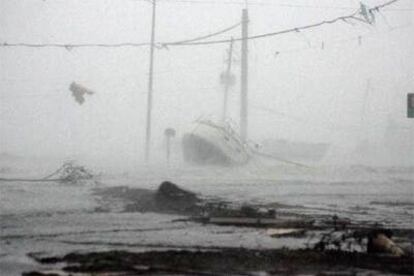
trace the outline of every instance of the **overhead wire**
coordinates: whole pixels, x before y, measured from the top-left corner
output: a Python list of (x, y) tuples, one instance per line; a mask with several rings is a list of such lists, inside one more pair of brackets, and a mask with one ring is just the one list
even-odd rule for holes
[[(248, 6), (272, 6), (292, 8), (315, 9), (322, 9), (351, 10), (356, 8), (349, 6), (319, 5), (298, 4), (282, 3), (277, 3), (271, 0), (267, 1), (261, 1), (257, 2), (250, 0), (248, 2)], [(200, 4), (206, 4), (229, 5), (233, 5), (246, 6), (246, 0), (239, 0), (241, 1), (233, 0), (216, 0), (218, 1), (210, 0), (156, 0), (165, 3), (170, 3), (175, 4), (179, 3)], [(388, 9), (383, 11), (414, 11), (414, 9), (410, 8), (397, 8), (393, 9)], [(153, 3), (153, 0), (128, 0), (134, 2), (140, 2)], [(40, 1), (46, 2), (47, 1), (51, 2), (53, 0), (35, 0)], [(119, 0), (113, 0), (116, 1), (121, 1)]]
[[(329, 41), (327, 40), (322, 40), (319, 44), (311, 43), (313, 44), (309, 46), (287, 49), (283, 49), (275, 51), (274, 55), (277, 57), (281, 54), (288, 54), (301, 52), (311, 50), (319, 49), (324, 50), (330, 45), (341, 44), (345, 44), (353, 42), (357, 42), (361, 40), (363, 38), (369, 38), (375, 36), (372, 34), (366, 33), (364, 34), (355, 36), (350, 36), (346, 38), (338, 39)], [(392, 27), (388, 24), (386, 23), (389, 28), (389, 31), (385, 32), (388, 33), (393, 32), (402, 29), (407, 28), (413, 26), (410, 24)]]
[(41, 48), (65, 48), (68, 50), (72, 50), (73, 48), (94, 47), (114, 48), (121, 47), (137, 47), (149, 45), (149, 43), (117, 43), (113, 44), (93, 43), (74, 44), (66, 43), (44, 43), (40, 44), (32, 43), (12, 43), (4, 42), (0, 44), (0, 47), (18, 47)]
[[(325, 20), (316, 23), (288, 29), (284, 30), (255, 35), (244, 38), (240, 37), (236, 38), (216, 40), (204, 41), (203, 40), (217, 36), (237, 28), (241, 23), (239, 22), (231, 26), (213, 33), (189, 39), (179, 41), (167, 42), (159, 42), (155, 44), (159, 46), (158, 48), (168, 48), (168, 46), (206, 45), (229, 43), (231, 40), (235, 41), (259, 39), (263, 38), (276, 36), (314, 28), (329, 24), (333, 24), (339, 21), (347, 22), (347, 20), (355, 20), (370, 24), (370, 23), (363, 19), (356, 16), (360, 13), (360, 9), (351, 14), (334, 18), (329, 20)], [(5, 42), (0, 44), (0, 47), (30, 47), (34, 48), (57, 47), (66, 48), (68, 51), (74, 48), (87, 47), (138, 47), (152, 45), (146, 42), (142, 43), (131, 43), (105, 44), (64, 44), (54, 43), (48, 44), (20, 43), (9, 43)], [(392, 0), (368, 9), (367, 9), (369, 13), (377, 12), (381, 9), (401, 0)]]
[[(152, 45), (149, 42), (137, 43), (130, 42), (110, 44), (96, 43), (73, 44), (67, 43), (44, 43), (40, 44), (32, 43), (13, 43), (3, 42), (5, 43), (0, 43), (0, 47), (19, 47), (42, 48), (48, 48), (52, 47), (59, 48), (64, 48), (68, 50), (72, 50), (73, 48), (94, 47), (116, 48), (119, 47), (138, 47)], [(240, 26), (241, 22), (237, 23), (223, 29), (210, 34), (204, 35), (189, 39), (169, 42), (154, 43), (160, 47), (166, 47), (174, 45), (181, 45), (187, 43), (192, 43), (209, 38), (223, 34), (232, 30)]]
[[(328, 9), (347, 10), (351, 10), (356, 8), (347, 6), (327, 6), (325, 5), (321, 6), (301, 4), (276, 3), (273, 1), (265, 1), (255, 2), (250, 0), (248, 3), (249, 6), (274, 6), (292, 8), (316, 9)], [(226, 1), (198, 0), (170, 0), (168, 1), (164, 0), (164, 3), (180, 3), (203, 4), (207, 4), (230, 5), (239, 5), (244, 6), (246, 1)], [(401, 8), (403, 9), (387, 9), (387, 11), (411, 11), (414, 9), (406, 8), (408, 9)], [(145, 0), (140, 0), (143, 1)]]
[[(279, 31), (266, 33), (257, 35), (249, 36), (246, 38), (238, 37), (240, 38), (234, 38), (233, 41), (249, 40), (262, 38), (276, 36), (284, 34), (296, 32), (300, 32), (301, 30), (305, 30), (329, 24), (333, 24), (339, 21), (347, 22), (348, 18), (349, 19), (360, 21), (365, 23), (370, 25), (370, 23), (361, 18), (355, 16), (361, 12), (359, 10), (351, 14), (334, 18), (329, 20), (324, 20), (320, 22), (312, 24), (301, 26)], [(208, 41), (196, 42), (192, 42), (180, 45), (207, 45), (228, 43), (232, 40), (228, 39), (224, 39), (222, 40)], [(390, 5), (400, 0), (392, 0), (377, 6), (368, 9), (368, 12), (378, 11), (382, 8)]]
[(172, 42), (159, 43), (164, 46), (180, 45), (184, 44), (198, 41), (213, 37), (227, 32), (232, 30), (240, 26), (241, 24), (241, 22), (239, 22), (229, 27), (219, 31), (206, 35), (198, 37), (191, 39), (184, 40)]

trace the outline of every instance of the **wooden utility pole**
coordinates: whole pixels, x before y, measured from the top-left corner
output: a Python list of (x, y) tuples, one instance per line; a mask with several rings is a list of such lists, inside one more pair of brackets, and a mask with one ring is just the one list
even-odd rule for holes
[(233, 37), (230, 42), (230, 44), (228, 52), (227, 63), (227, 67), (226, 71), (223, 76), (224, 92), (223, 106), (222, 115), (222, 121), (224, 122), (226, 118), (228, 101), (228, 94), (230, 86), (234, 84), (234, 77), (231, 73), (233, 54)]
[(241, 56), (241, 98), (240, 121), (240, 133), (242, 141), (245, 142), (247, 141), (248, 129), (248, 102), (247, 104), (248, 98), (248, 19), (248, 9), (243, 9), (242, 14), (242, 33)]
[(152, 0), (152, 22), (151, 33), (150, 56), (149, 70), (148, 87), (147, 110), (146, 132), (145, 151), (145, 156), (147, 163), (150, 157), (151, 137), (151, 124), (152, 106), (153, 82), (154, 48), (155, 33), (156, 13), (156, 0)]

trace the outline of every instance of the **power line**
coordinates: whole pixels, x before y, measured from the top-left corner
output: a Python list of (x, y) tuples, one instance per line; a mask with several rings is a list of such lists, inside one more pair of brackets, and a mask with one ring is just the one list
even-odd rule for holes
[[(362, 35), (353, 36), (346, 38), (339, 39), (330, 41), (328, 40), (323, 40), (318, 43), (320, 44), (315, 44), (314, 42), (311, 46), (296, 48), (286, 49), (282, 49), (274, 52), (275, 57), (279, 56), (281, 54), (285, 54), (301, 52), (303, 51), (319, 49), (324, 50), (328, 48), (329, 46), (337, 44), (344, 44), (352, 42), (357, 42), (362, 41), (360, 40), (369, 37), (367, 38), (374, 36), (371, 34), (360, 34)], [(393, 27), (391, 27), (389, 31), (385, 33), (389, 33), (392, 32), (412, 26), (411, 24), (407, 24), (409, 25), (404, 25)]]
[(178, 41), (174, 42), (161, 43), (161, 45), (166, 46), (181, 45), (190, 43), (202, 40), (209, 38), (225, 33), (238, 27), (242, 24), (240, 22), (238, 23), (233, 25), (220, 31), (207, 35), (202, 36), (195, 38), (187, 40)]
[[(274, 6), (281, 7), (296, 8), (319, 9), (327, 9), (348, 10), (355, 9), (355, 7), (345, 6), (320, 6), (301, 4), (294, 4), (276, 3), (272, 1), (267, 1), (269, 2), (263, 1), (257, 2), (249, 1), (248, 6)], [(167, 1), (165, 0), (164, 3), (181, 3), (202, 4), (235, 5), (240, 5), (244, 6), (246, 1), (224, 1), (202, 0), (171, 0)], [(387, 11), (410, 11), (413, 9), (389, 9)], [(147, 1), (145, 0), (139, 0), (142, 1)]]
[[(271, 2), (253, 2), (249, 1), (248, 5), (251, 6), (276, 6), (280, 7), (297, 8), (319, 9), (334, 9), (345, 10), (354, 9), (354, 7), (329, 6), (320, 6), (308, 5), (286, 4), (282, 4)], [(245, 5), (245, 1), (203, 1), (183, 0), (170, 0), (172, 1), (167, 1), (165, 2), (172, 3), (182, 3), (203, 4), (216, 4), (223, 5), (221, 4), (228, 5)]]
[[(333, 24), (339, 21), (347, 22), (347, 20), (355, 20), (363, 22), (369, 24), (366, 20), (356, 16), (360, 14), (360, 10), (359, 10), (351, 14), (344, 16), (337, 17), (333, 19), (329, 20), (325, 20), (320, 22), (299, 27), (292, 28), (280, 31), (273, 32), (256, 35), (247, 37), (246, 39), (250, 40), (280, 35), (295, 32), (300, 32), (301, 30), (305, 30), (329, 24)], [(228, 43), (232, 40), (229, 39), (225, 39), (221, 40), (210, 41), (198, 42), (193, 42), (180, 45), (207, 45)], [(368, 13), (378, 12), (382, 8), (390, 5), (400, 0), (392, 0), (372, 8), (367, 9)], [(243, 38), (235, 38), (234, 41), (239, 41), (243, 40)]]
[[(361, 13), (361, 9), (351, 14), (334, 18), (329, 20), (324, 20), (320, 22), (279, 31), (250, 36), (245, 39), (250, 40), (276, 36), (296, 32), (303, 30), (311, 29), (325, 25), (332, 24), (342, 21), (343, 22), (348, 22), (348, 20), (354, 20), (363, 22), (367, 24), (372, 24), (365, 19), (356, 16)], [(114, 47), (138, 47), (150, 45), (150, 43), (129, 43), (107, 44), (42, 44), (20, 43), (8, 43), (7, 42), (0, 44), (0, 47), (31, 47), (35, 48), (54, 47), (66, 48), (68, 51), (74, 48), (89, 47), (105, 47), (109, 48)], [(201, 36), (191, 39), (172, 42), (165, 42), (155, 43), (161, 47), (176, 46), (199, 45), (227, 44), (233, 39), (227, 39), (207, 41), (201, 41), (225, 33), (238, 27), (241, 22), (211, 34)], [(367, 9), (367, 12), (371, 14), (378, 12), (383, 8), (400, 1), (401, 0), (392, 0)], [(234, 38), (233, 41), (240, 41), (244, 39), (240, 37), (238, 38)], [(176, 0), (179, 1), (191, 1), (189, 0)]]
[[(291, 8), (316, 9), (321, 9), (344, 10), (352, 10), (356, 7), (344, 6), (329, 6), (325, 5), (321, 6), (314, 5), (300, 4), (296, 4), (276, 3), (272, 1), (264, 1), (256, 2), (249, 0), (248, 5), (251, 6), (271, 6)], [(246, 4), (245, 0), (236, 1), (228, 0), (219, 1), (209, 0), (164, 0), (163, 3), (173, 4), (178, 3), (203, 4), (232, 5), (245, 6)], [(410, 8), (396, 8), (394, 9), (388, 9), (383, 11), (389, 12), (414, 11), (414, 9)], [(152, 3), (153, 0), (129, 0), (135, 2), (141, 2)], [(44, 3), (46, 0), (43, 0)]]
[[(323, 9), (350, 10), (355, 9), (355, 7), (345, 6), (320, 6), (300, 4), (290, 4), (270, 2), (265, 2), (263, 1), (259, 2), (255, 2), (249, 1), (248, 6), (272, 6), (292, 8), (316, 9)], [(168, 1), (164, 1), (164, 3), (180, 3), (203, 4), (207, 4), (230, 5), (239, 5), (244, 6), (246, 1), (217, 1), (207, 0), (203, 1), (187, 0), (170, 0)], [(388, 9), (383, 11), (414, 11), (414, 9), (408, 8), (401, 8), (397, 9)], [(142, 1), (147, 1), (145, 0), (139, 0)]]
[[(30, 43), (9, 43), (5, 42), (1, 44), (0, 43), (0, 47), (19, 47), (42, 48), (64, 48), (68, 50), (72, 50), (74, 48), (99, 47), (109, 48), (128, 47), (139, 47), (151, 45), (152, 44), (147, 42), (139, 43), (134, 43), (130, 42), (124, 43), (106, 44), (102, 43), (88, 43), (80, 44), (58, 43), (46, 43), (42, 44)], [(200, 36), (190, 39), (169, 42), (155, 43), (158, 48), (185, 44), (192, 43), (209, 38), (223, 34), (232, 30), (238, 27), (241, 23), (239, 22), (226, 28), (207, 35)]]
[(5, 42), (1, 44), (0, 43), (0, 47), (20, 47), (41, 48), (65, 48), (68, 50), (70, 50), (74, 48), (93, 47), (118, 48), (116, 47), (138, 47), (150, 45), (150, 43), (125, 43), (105, 44), (95, 43), (75, 44), (71, 44), (49, 43), (40, 44), (32, 43), (9, 43)]

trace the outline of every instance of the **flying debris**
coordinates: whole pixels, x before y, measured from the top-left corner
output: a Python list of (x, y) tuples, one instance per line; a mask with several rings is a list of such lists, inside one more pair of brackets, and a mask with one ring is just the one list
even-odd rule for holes
[(94, 93), (94, 92), (87, 88), (81, 85), (76, 83), (77, 82), (72, 82), (69, 88), (69, 89), (72, 93), (72, 95), (75, 99), (75, 101), (81, 105), (83, 104), (85, 100), (84, 96), (86, 95), (84, 94), (93, 95)]

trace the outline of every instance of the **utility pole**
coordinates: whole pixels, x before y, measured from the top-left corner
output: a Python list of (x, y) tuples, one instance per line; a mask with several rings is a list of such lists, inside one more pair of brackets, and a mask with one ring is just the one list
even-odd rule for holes
[(154, 42), (155, 38), (156, 8), (156, 0), (152, 0), (152, 21), (151, 34), (150, 57), (149, 70), (148, 87), (147, 110), (146, 133), (145, 150), (145, 154), (146, 162), (149, 162), (150, 155), (151, 139), (151, 125), (152, 105), (153, 83), (153, 76), (154, 54)]
[(248, 129), (248, 102), (247, 104), (248, 96), (248, 19), (248, 10), (243, 8), (242, 15), (242, 33), (241, 56), (241, 98), (240, 121), (240, 133), (242, 141), (245, 142), (247, 141)]
[(229, 89), (231, 85), (234, 85), (234, 76), (235, 75), (231, 74), (232, 62), (233, 56), (232, 58), (233, 52), (233, 45), (234, 41), (232, 37), (230, 44), (228, 52), (227, 63), (227, 67), (226, 71), (222, 76), (222, 82), (224, 85), (224, 95), (223, 104), (222, 117), (222, 121), (224, 122), (226, 117), (227, 111), (228, 99), (228, 95)]

